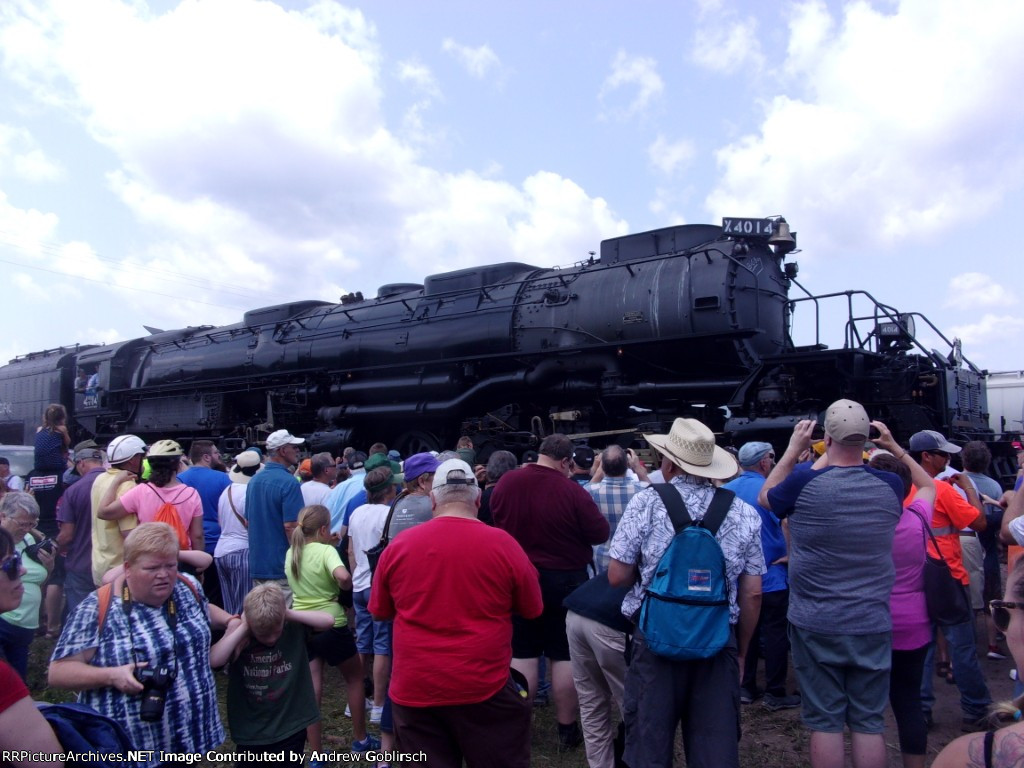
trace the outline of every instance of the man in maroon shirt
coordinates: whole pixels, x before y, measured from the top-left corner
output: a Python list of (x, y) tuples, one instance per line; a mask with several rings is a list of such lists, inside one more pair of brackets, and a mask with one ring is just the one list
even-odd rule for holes
[(541, 443), (537, 462), (506, 473), (497, 484), (490, 501), (495, 526), (504, 529), (518, 541), (539, 573), (545, 611), (539, 618), (528, 620), (517, 617), (513, 619), (513, 667), (527, 676), (531, 698), (537, 691), (539, 657), (545, 656), (552, 661), (552, 689), (559, 731), (560, 750), (565, 751), (582, 744), (582, 735), (576, 720), (578, 701), (573, 681), (565, 623), (567, 610), (562, 605), (563, 599), (588, 578), (586, 567), (593, 562), (593, 546), (608, 540), (610, 530), (608, 522), (586, 490), (570, 478), (574, 445), (564, 434), (552, 434)]

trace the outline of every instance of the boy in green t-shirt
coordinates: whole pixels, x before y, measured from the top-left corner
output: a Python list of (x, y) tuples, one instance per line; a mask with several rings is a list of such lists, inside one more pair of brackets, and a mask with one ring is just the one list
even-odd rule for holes
[(232, 737), (241, 752), (246, 752), (246, 766), (280, 765), (285, 762), (303, 766), (307, 727), (320, 721), (320, 712), (315, 699), (306, 650), (306, 626), (325, 631), (333, 626), (335, 619), (331, 614), (320, 611), (298, 611), (287, 608), (284, 593), (276, 583), (265, 583), (255, 587), (245, 598), (242, 620), (210, 649), (210, 663), (215, 668), (230, 663), (227, 699), (228, 721)]

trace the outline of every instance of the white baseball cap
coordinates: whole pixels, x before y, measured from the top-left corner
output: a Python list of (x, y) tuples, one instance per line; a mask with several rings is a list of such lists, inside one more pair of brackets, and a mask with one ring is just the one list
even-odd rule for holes
[(301, 438), (291, 435), (285, 428), (274, 432), (269, 435), (266, 442), (266, 447), (268, 451), (274, 451), (286, 445), (291, 444), (297, 445), (306, 442)]
[(432, 491), (446, 485), (460, 485), (477, 486), (477, 481), (470, 465), (461, 459), (449, 459), (438, 466), (435, 472), (432, 484)]

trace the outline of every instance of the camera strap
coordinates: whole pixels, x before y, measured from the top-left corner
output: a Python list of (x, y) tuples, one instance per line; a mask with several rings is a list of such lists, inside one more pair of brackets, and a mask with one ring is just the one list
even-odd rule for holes
[[(171, 631), (172, 637), (173, 677), (177, 678), (178, 666), (177, 641), (176, 629), (177, 623), (177, 608), (173, 593), (164, 604), (166, 611), (167, 623)], [(131, 618), (133, 604), (129, 587), (126, 580), (122, 576), (122, 586), (121, 591), (122, 607), (128, 627), (133, 661), (138, 664), (134, 634)]]
[[(175, 632), (177, 624), (177, 608), (173, 593), (164, 604), (167, 610), (167, 622), (172, 634)], [(129, 624), (129, 629), (131, 629), (131, 624), (130, 620), (133, 604), (131, 597), (130, 590), (126, 580), (122, 582), (122, 609), (125, 614)]]
[[(96, 589), (97, 599), (97, 638), (101, 637), (106, 623), (107, 614), (113, 602), (114, 590), (114, 582), (109, 582)], [(198, 603), (201, 605), (202, 601), (196, 588), (190, 580), (185, 578), (180, 573), (176, 579), (188, 587)]]

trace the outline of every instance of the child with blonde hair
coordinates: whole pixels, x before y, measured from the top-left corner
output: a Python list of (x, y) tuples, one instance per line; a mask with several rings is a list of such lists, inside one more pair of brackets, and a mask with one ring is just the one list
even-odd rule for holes
[[(329, 612), (334, 618), (333, 625), (326, 631), (315, 633), (308, 639), (307, 649), (317, 706), (321, 700), (325, 664), (338, 667), (345, 681), (353, 732), (352, 751), (359, 752), (379, 749), (380, 742), (366, 731), (362, 666), (344, 609), (338, 601), (339, 590), (351, 589), (352, 578), (342, 562), (336, 546), (336, 537), (330, 533), (330, 512), (324, 505), (305, 506), (300, 512), (285, 559), (285, 571), (296, 609)], [(307, 734), (312, 750), (318, 753), (322, 747), (322, 724), (318, 722), (310, 726)]]
[(284, 751), (285, 762), (303, 766), (307, 727), (320, 722), (320, 713), (313, 690), (305, 644), (306, 626), (325, 631), (333, 625), (334, 616), (321, 611), (300, 611), (287, 608), (284, 593), (276, 583), (265, 583), (255, 587), (245, 598), (241, 622), (228, 631), (210, 651), (210, 664), (214, 669), (229, 663), (229, 677), (227, 697), (228, 721), (232, 737), (240, 751), (248, 752), (246, 764), (250, 766), (281, 765), (272, 756)]

